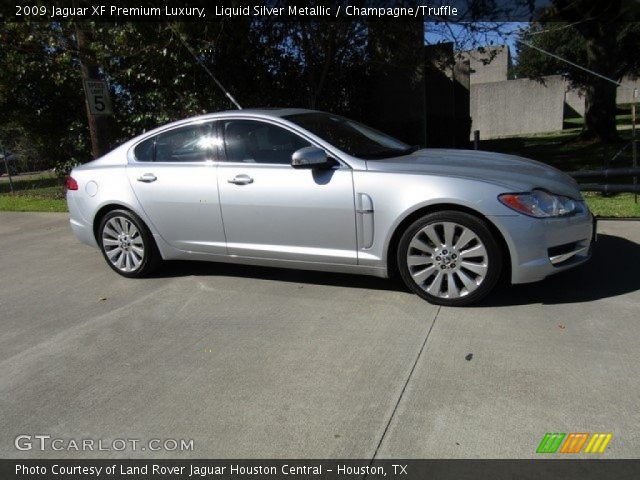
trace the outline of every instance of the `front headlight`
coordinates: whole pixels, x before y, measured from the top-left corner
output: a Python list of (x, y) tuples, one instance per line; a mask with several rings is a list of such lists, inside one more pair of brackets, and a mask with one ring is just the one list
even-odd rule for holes
[(532, 217), (541, 218), (565, 216), (575, 213), (578, 209), (576, 202), (570, 198), (563, 196), (555, 195), (542, 190), (536, 189), (527, 193), (507, 194), (503, 194), (498, 197), (501, 203), (518, 212)]

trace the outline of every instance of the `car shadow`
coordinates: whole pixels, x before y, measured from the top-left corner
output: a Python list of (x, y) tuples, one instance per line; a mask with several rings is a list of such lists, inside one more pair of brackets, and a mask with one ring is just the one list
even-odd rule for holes
[[(559, 273), (537, 283), (518, 285), (498, 285), (495, 291), (486, 298), (473, 306), (479, 308), (523, 305), (530, 304), (556, 304), (586, 302), (620, 295), (640, 290), (640, 275), (634, 266), (640, 266), (640, 245), (624, 238), (604, 234), (600, 234), (594, 248), (592, 258), (586, 263), (573, 269)], [(411, 293), (400, 281), (360, 275), (320, 272), (269, 267), (263, 267), (234, 264), (190, 261), (173, 261), (165, 263), (153, 277), (212, 276), (225, 276), (262, 279), (301, 284), (324, 285)]]
[(191, 276), (223, 276), (245, 278), (251, 278), (301, 284), (335, 286), (351, 288), (358, 288), (391, 291), (395, 290), (409, 292), (403, 285), (396, 281), (375, 277), (362, 275), (289, 269), (274, 267), (266, 267), (237, 264), (195, 261), (172, 261), (164, 263), (162, 267), (151, 276), (156, 278)]
[(540, 282), (518, 285), (499, 285), (493, 293), (474, 307), (484, 307), (510, 306), (532, 304), (557, 304), (587, 302), (613, 297), (640, 290), (640, 275), (636, 268), (640, 266), (640, 244), (618, 236), (599, 234), (597, 242), (594, 244), (592, 257), (588, 262), (573, 269), (556, 274)]

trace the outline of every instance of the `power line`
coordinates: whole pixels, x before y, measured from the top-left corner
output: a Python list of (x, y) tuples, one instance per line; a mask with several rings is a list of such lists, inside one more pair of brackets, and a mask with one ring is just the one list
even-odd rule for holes
[(241, 106), (230, 93), (225, 88), (222, 84), (213, 74), (209, 69), (201, 60), (192, 49), (188, 44), (182, 37), (180, 33), (175, 30), (172, 25), (168, 24), (169, 28), (176, 34), (178, 38), (181, 42), (194, 58), (198, 64), (202, 67), (229, 99), (237, 108), (237, 109), (242, 110)]
[(585, 22), (590, 21), (597, 17), (589, 17), (569, 24), (554, 28), (550, 29), (541, 30), (535, 31), (528, 31), (527, 34), (531, 36), (537, 35), (550, 32), (554, 32), (566, 29)]
[(515, 41), (535, 50), (539, 51), (556, 59), (600, 78), (615, 84), (619, 87), (626, 88), (621, 83), (587, 68), (565, 59), (557, 55), (542, 49), (519, 39), (515, 39)]

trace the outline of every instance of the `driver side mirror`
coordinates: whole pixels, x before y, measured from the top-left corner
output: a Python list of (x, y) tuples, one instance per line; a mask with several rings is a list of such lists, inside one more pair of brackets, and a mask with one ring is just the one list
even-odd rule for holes
[(328, 169), (338, 164), (334, 159), (328, 157), (326, 153), (323, 149), (316, 147), (306, 147), (296, 151), (292, 154), (291, 167), (299, 169)]

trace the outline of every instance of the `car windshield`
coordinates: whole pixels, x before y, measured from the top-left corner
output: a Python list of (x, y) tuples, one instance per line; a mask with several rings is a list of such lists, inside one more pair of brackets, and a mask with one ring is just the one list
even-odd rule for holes
[(336, 115), (318, 112), (288, 115), (283, 117), (323, 139), (348, 154), (357, 157), (367, 159), (385, 158), (407, 154), (415, 151), (418, 147), (412, 147), (392, 137), (352, 120)]

